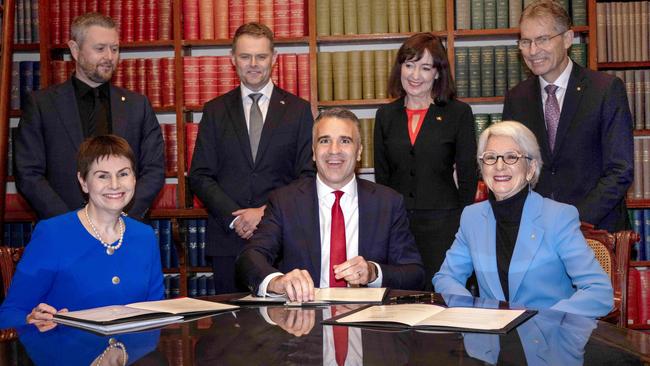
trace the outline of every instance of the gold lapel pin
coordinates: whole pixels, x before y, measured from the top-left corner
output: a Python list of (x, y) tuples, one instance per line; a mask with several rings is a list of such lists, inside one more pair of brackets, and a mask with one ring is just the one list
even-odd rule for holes
[(282, 100), (279, 102), (284, 105), (286, 103), (284, 102), (286, 101)]
[(123, 101), (124, 103), (126, 99), (123, 95), (121, 98), (122, 103)]
[(436, 116), (436, 120), (438, 121), (442, 121), (442, 117), (440, 116)]
[(581, 87), (578, 86), (576, 89), (578, 90), (576, 91), (581, 91)]

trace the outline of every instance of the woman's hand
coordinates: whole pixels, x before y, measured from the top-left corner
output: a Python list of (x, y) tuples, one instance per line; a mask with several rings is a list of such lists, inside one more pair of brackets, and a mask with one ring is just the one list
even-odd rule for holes
[(53, 322), (53, 318), (54, 314), (60, 313), (64, 313), (68, 311), (68, 309), (62, 309), (58, 311), (53, 307), (49, 305), (44, 303), (39, 303), (26, 318), (27, 324), (33, 324), (40, 330), (38, 331), (44, 332), (53, 329), (57, 324)]

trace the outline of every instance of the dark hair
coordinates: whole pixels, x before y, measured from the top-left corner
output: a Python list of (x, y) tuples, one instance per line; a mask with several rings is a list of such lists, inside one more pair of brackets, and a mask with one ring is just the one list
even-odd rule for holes
[(429, 52), (433, 59), (433, 67), (435, 67), (438, 73), (438, 78), (434, 81), (431, 92), (431, 96), (436, 104), (441, 105), (445, 104), (450, 100), (455, 98), (456, 94), (455, 85), (451, 75), (448, 57), (445, 49), (440, 38), (433, 34), (424, 32), (415, 34), (410, 37), (403, 43), (398, 52), (391, 70), (388, 83), (388, 91), (391, 97), (404, 97), (406, 94), (401, 82), (401, 65), (407, 61), (418, 61), (423, 57), (425, 50)]
[(113, 19), (103, 14), (96, 12), (91, 12), (75, 17), (70, 27), (71, 35), (70, 33), (71, 40), (75, 41), (80, 47), (83, 43), (88, 29), (92, 26), (98, 26), (109, 29), (116, 29), (117, 25)]
[(233, 38), (232, 45), (232, 51), (234, 52), (238, 40), (240, 36), (247, 35), (252, 36), (258, 38), (267, 38), (270, 42), (272, 52), (274, 49), (274, 35), (272, 31), (265, 25), (261, 23), (257, 22), (250, 22), (240, 26), (236, 31)]
[(86, 139), (80, 146), (77, 155), (77, 171), (85, 181), (92, 165), (92, 164), (100, 160), (111, 156), (124, 157), (130, 161), (133, 172), (136, 173), (136, 166), (134, 154), (129, 144), (124, 138), (114, 135), (103, 135)]
[(551, 0), (539, 0), (533, 2), (526, 7), (521, 14), (519, 22), (520, 24), (524, 19), (541, 18), (547, 17), (553, 20), (556, 32), (563, 32), (569, 30), (572, 25), (572, 21), (567, 11), (559, 2)]
[(334, 108), (324, 109), (320, 111), (314, 122), (312, 130), (312, 136), (314, 137), (318, 123), (323, 119), (328, 118), (335, 118), (343, 120), (347, 120), (353, 122), (358, 135), (360, 138), (360, 122), (357, 116), (351, 111), (345, 108), (339, 107), (332, 107)]

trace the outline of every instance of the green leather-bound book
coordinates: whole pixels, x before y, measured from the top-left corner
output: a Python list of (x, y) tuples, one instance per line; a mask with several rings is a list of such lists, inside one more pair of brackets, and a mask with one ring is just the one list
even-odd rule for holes
[(505, 29), (509, 27), (509, 11), (508, 0), (496, 0), (496, 27), (499, 29)]
[(481, 47), (469, 47), (469, 97), (481, 97)]
[(508, 0), (509, 22), (509, 28), (517, 28), (519, 25), (519, 21), (522, 11), (523, 6), (522, 5), (522, 0)]
[(349, 90), (349, 99), (354, 100), (358, 100), (363, 99), (362, 86), (362, 78), (363, 80), (362, 72), (361, 51), (348, 51), (347, 55)]
[(347, 35), (352, 35), (359, 34), (357, 20), (357, 0), (345, 0), (343, 12), (344, 12), (344, 33)]
[(408, 0), (409, 27), (411, 32), (420, 32), (420, 21), (419, 4), (419, 0)]
[(389, 32), (388, 15), (388, 2), (385, 0), (371, 0), (371, 5), (372, 33), (385, 33)]
[(447, 29), (446, 22), (446, 0), (432, 0), (431, 10), (432, 14), (432, 31), (443, 31)]
[(457, 91), (457, 95), (461, 98), (465, 98), (469, 96), (469, 64), (468, 60), (469, 54), (468, 55), (469, 49), (466, 47), (458, 47), (454, 49), (455, 53), (455, 80)]
[(419, 0), (419, 7), (420, 27), (420, 31), (424, 32), (428, 32), (432, 31), (432, 20), (431, 13), (432, 15), (431, 6), (431, 0)]
[(399, 27), (399, 33), (406, 33), (410, 31), (409, 24), (409, 0), (398, 0)]
[[(571, 0), (571, 13), (574, 26), (582, 26), (587, 25), (587, 0)], [(644, 15), (648, 17), (648, 14)]]
[(357, 6), (358, 26), (359, 34), (368, 34), (372, 33), (371, 6), (371, 0), (357, 0)]
[(494, 96), (504, 96), (507, 89), (507, 57), (506, 46), (495, 46), (494, 49)]
[(581, 66), (586, 68), (587, 62), (587, 44), (583, 43), (577, 44), (572, 44), (569, 53), (570, 58), (575, 62)]
[(489, 127), (490, 123), (490, 115), (485, 113), (477, 113), (479, 114), (474, 114), (474, 118), (476, 137), (477, 141), (482, 132)]
[(470, 0), (455, 0), (455, 11), (456, 29), (471, 29), (471, 5)]
[(523, 60), (520, 59), (520, 76), (521, 80), (525, 80), (532, 76), (533, 75), (531, 71)]
[[(568, 12), (570, 12), (569, 5), (569, 0), (554, 0), (557, 2)], [(573, 2), (575, 2), (575, 0), (570, 1)], [(528, 5), (527, 3), (526, 6)]]
[(318, 88), (318, 97), (319, 101), (330, 101), (333, 99), (332, 86), (332, 54), (328, 52), (320, 52), (317, 54)]
[(374, 51), (365, 50), (361, 52), (362, 78), (362, 87), (363, 99), (375, 99), (375, 79), (374, 75), (375, 71), (374, 60)]
[(345, 30), (344, 25), (344, 11), (343, 0), (330, 0), (330, 31), (331, 35), (344, 35)]
[(330, 0), (317, 0), (316, 5), (317, 7), (316, 18), (317, 36), (330, 36)]
[(347, 52), (339, 51), (332, 53), (333, 77), (334, 100), (345, 100), (349, 99), (348, 94), (349, 83), (348, 78), (348, 59)]
[(489, 116), (490, 125), (497, 123), (502, 122), (502, 114), (500, 113), (491, 113)]
[(496, 11), (497, 9), (496, 0), (483, 0), (484, 16), (484, 29), (496, 29)]
[(512, 89), (515, 86), (521, 81), (520, 74), (520, 52), (517, 46), (506, 46), (507, 68), (507, 86), (508, 90)]
[(375, 74), (375, 97), (379, 99), (383, 98), (387, 98), (387, 88), (388, 74), (387, 70), (388, 50), (374, 50)]
[[(387, 0), (387, 8), (388, 30), (389, 33), (399, 33), (399, 24), (400, 20), (399, 11), (399, 0)], [(379, 0), (377, 1), (383, 1)]]
[(483, 0), (472, 0), (471, 3), (471, 29), (484, 29), (484, 4)]
[(494, 46), (485, 46), (481, 48), (481, 97), (494, 97), (494, 76), (495, 72), (494, 53)]

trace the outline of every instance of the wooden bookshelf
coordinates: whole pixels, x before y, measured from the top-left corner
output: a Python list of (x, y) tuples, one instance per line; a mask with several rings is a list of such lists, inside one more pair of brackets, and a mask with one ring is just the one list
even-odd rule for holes
[(641, 61), (621, 62), (598, 62), (598, 69), (620, 69), (643, 68), (650, 68), (650, 59), (645, 61)]

